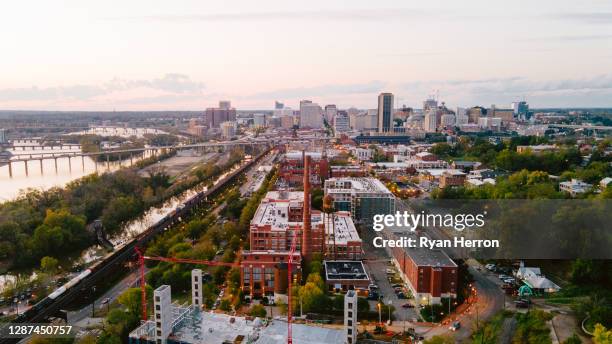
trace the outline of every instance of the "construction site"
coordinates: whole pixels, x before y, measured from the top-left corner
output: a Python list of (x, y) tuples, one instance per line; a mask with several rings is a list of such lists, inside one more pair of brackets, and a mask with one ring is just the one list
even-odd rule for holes
[[(142, 309), (142, 323), (129, 334), (129, 343), (154, 343), (158, 344), (175, 343), (260, 343), (264, 344), (297, 343), (320, 344), (355, 343), (357, 338), (357, 312), (358, 290), (366, 290), (370, 280), (360, 259), (362, 254), (361, 241), (348, 211), (335, 212), (330, 197), (325, 202), (323, 211), (312, 211), (310, 201), (310, 156), (304, 155), (303, 192), (269, 192), (262, 201), (251, 222), (250, 233), (251, 250), (242, 251), (239, 262), (226, 263), (214, 261), (145, 256), (138, 248)], [(171, 285), (162, 285), (153, 291), (153, 319), (148, 319), (145, 284), (145, 260), (212, 266), (222, 266), (240, 268), (240, 287), (248, 301), (258, 303), (256, 299), (267, 297), (287, 303), (287, 315), (271, 318), (248, 317), (236, 316), (205, 310), (202, 293), (205, 277), (201, 269), (192, 269), (191, 274), (191, 304), (177, 304), (172, 302)], [(302, 275), (302, 264), (311, 262), (315, 253), (323, 258), (329, 290), (344, 293), (344, 326), (328, 328), (293, 322), (292, 286), (300, 282)]]

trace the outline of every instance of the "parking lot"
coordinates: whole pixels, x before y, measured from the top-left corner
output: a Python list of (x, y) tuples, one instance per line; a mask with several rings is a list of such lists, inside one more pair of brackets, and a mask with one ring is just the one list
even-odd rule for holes
[[(389, 258), (383, 249), (373, 247), (371, 239), (365, 238), (363, 242), (366, 254), (364, 263), (372, 281), (378, 288), (379, 295), (383, 295), (382, 302), (388, 304), (390, 300), (392, 305), (395, 309), (394, 314), (395, 320), (417, 321), (421, 320), (418, 314), (418, 306), (415, 306), (415, 302), (410, 293), (401, 280), (394, 266), (390, 263)], [(406, 297), (405, 299), (400, 299), (392, 286), (394, 284), (402, 284), (401, 288)], [(376, 310), (378, 301), (374, 300), (369, 300), (371, 309)], [(382, 314), (383, 321), (388, 320), (388, 314)], [(392, 274), (387, 274), (387, 269), (391, 269), (396, 273)], [(409, 304), (416, 307), (401, 307), (406, 304)], [(365, 236), (371, 235), (371, 231), (366, 231)], [(392, 282), (390, 282), (388, 277), (392, 277)]]

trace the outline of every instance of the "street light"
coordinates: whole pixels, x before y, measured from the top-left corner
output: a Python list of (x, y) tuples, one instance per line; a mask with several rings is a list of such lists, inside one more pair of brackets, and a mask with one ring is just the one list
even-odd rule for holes
[(379, 323), (381, 327), (382, 325), (382, 319), (381, 310), (382, 306), (381, 308), (381, 304), (380, 301), (377, 305), (379, 313)]
[(389, 300), (388, 303), (388, 310), (389, 314), (388, 319), (388, 324), (391, 325), (391, 310), (392, 300)]

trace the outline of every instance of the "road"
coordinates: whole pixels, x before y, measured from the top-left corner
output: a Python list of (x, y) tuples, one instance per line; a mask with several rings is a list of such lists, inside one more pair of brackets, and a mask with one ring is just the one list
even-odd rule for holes
[[(495, 275), (490, 273), (479, 263), (473, 259), (467, 259), (468, 269), (471, 274), (474, 278), (474, 285), (477, 297), (475, 303), (471, 305), (466, 309), (461, 309), (461, 314), (453, 316), (453, 321), (458, 319), (461, 323), (461, 328), (455, 333), (455, 338), (460, 342), (468, 338), (472, 334), (473, 325), (479, 324), (488, 319), (505, 307), (505, 295), (501, 289), (501, 282)], [(426, 230), (426, 235), (432, 239), (449, 239), (448, 235), (442, 230), (436, 227), (428, 227)], [(447, 326), (434, 326), (426, 332), (426, 337), (429, 338), (435, 335), (446, 334), (450, 332)], [(459, 249), (451, 248), (442, 248), (450, 257), (460, 257), (466, 254)], [(401, 200), (397, 200), (397, 211), (403, 212), (404, 211), (412, 212), (408, 205)], [(371, 244), (371, 239), (365, 239), (367, 243)], [(372, 233), (370, 230), (366, 235)]]
[[(97, 311), (107, 306), (102, 304), (102, 300), (109, 299), (108, 304), (114, 302), (127, 288), (136, 287), (139, 276), (139, 270), (133, 271), (95, 300), (95, 310)], [(92, 305), (90, 304), (77, 311), (72, 312), (68, 312), (68, 323), (75, 324), (88, 317), (92, 317)]]

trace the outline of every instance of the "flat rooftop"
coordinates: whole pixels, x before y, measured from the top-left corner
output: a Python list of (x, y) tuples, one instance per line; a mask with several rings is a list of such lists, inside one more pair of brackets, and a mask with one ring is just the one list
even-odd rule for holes
[[(252, 225), (261, 226), (269, 225), (272, 231), (285, 231), (290, 227), (300, 226), (303, 224), (301, 215), (299, 221), (289, 221), (289, 212), (291, 208), (303, 208), (303, 192), (285, 192), (273, 191), (267, 193), (266, 196), (259, 205), (251, 222)], [(311, 223), (312, 227), (324, 225), (328, 236), (328, 243), (333, 243), (334, 238), (333, 234), (335, 230), (335, 236), (336, 244), (345, 244), (350, 241), (361, 241), (356, 228), (349, 212), (335, 212), (333, 226), (330, 217), (328, 221), (324, 221), (324, 214), (316, 210), (312, 210), (311, 215)]]
[(358, 261), (343, 260), (341, 261), (324, 261), (324, 265), (326, 277), (326, 281), (343, 280), (347, 280), (364, 281), (369, 280), (369, 277), (362, 262)]
[[(334, 245), (334, 238), (336, 244), (345, 244), (348, 242), (362, 242), (349, 212), (335, 212), (333, 219), (333, 226), (331, 225), (331, 221), (324, 221), (327, 237), (327, 245)], [(324, 217), (328, 215), (323, 214)], [(333, 236), (335, 231), (335, 237)]]
[[(431, 249), (424, 247), (419, 247), (411, 248), (405, 247), (403, 249), (410, 258), (416, 265), (421, 266), (444, 267), (457, 267), (454, 261), (443, 251), (439, 249)], [(391, 235), (394, 239), (398, 239), (398, 236), (409, 237), (415, 238), (418, 242), (418, 237), (415, 233), (403, 231), (399, 232), (393, 232), (388, 229), (384, 229), (385, 233)]]
[(379, 180), (375, 178), (370, 178), (364, 177), (360, 178), (349, 177), (345, 178), (330, 178), (325, 181), (325, 188), (327, 193), (345, 193), (349, 192), (354, 193), (379, 193), (392, 195), (385, 185)]

